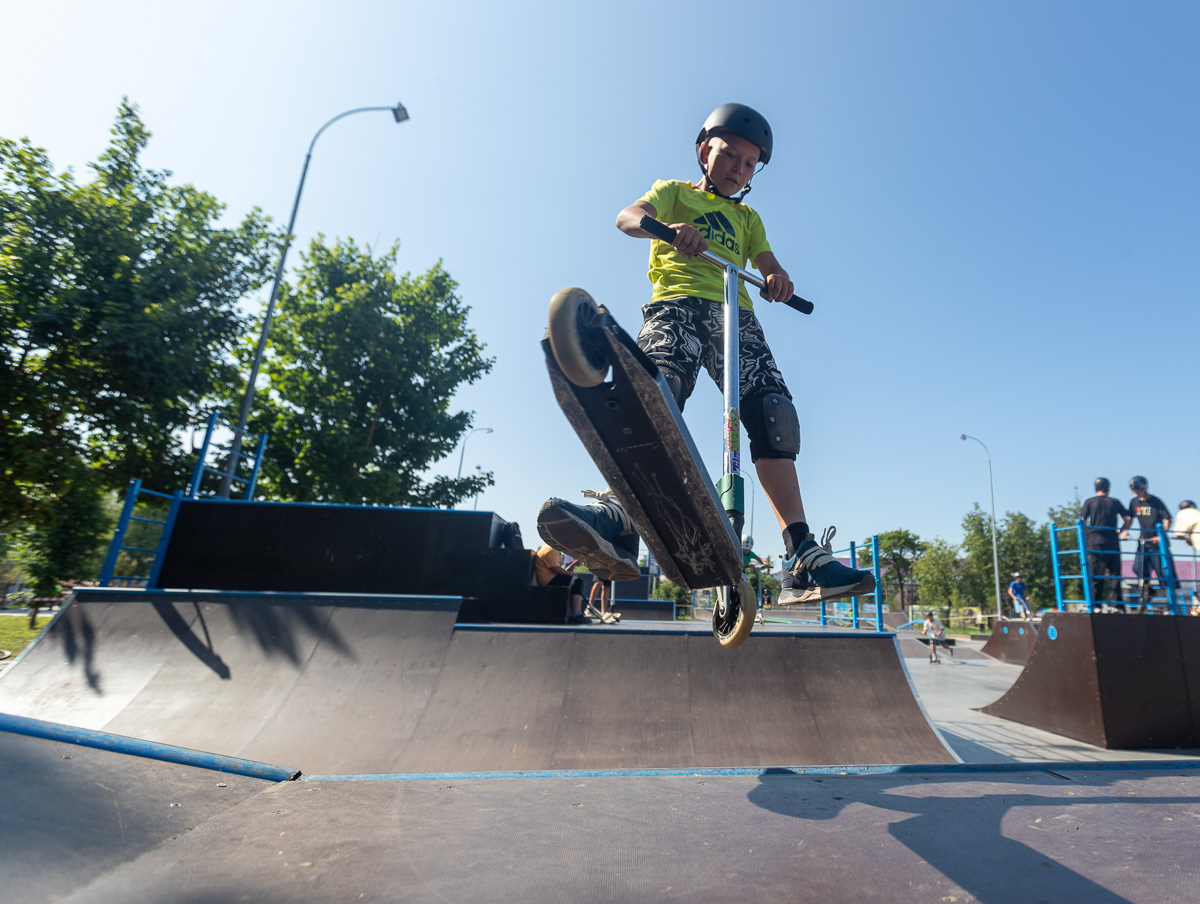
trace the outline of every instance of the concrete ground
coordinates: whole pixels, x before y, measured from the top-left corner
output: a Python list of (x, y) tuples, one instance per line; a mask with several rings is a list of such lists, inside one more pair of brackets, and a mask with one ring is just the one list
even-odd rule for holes
[[(1001, 698), (1017, 679), (1024, 667), (990, 659), (978, 654), (983, 642), (959, 640), (955, 652), (960, 658), (956, 664), (945, 657), (941, 664), (931, 665), (926, 658), (906, 658), (905, 662), (919, 700), (947, 743), (965, 763), (1027, 762), (1179, 760), (1200, 757), (1200, 750), (1110, 750), (975, 711)], [(963, 651), (974, 652), (975, 656), (964, 656)]]

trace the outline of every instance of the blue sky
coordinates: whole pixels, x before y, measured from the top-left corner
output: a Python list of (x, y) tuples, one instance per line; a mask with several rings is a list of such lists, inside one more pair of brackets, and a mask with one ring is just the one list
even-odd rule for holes
[[(771, 344), (798, 402), (802, 423), (801, 481), (813, 526), (835, 523), (845, 539), (900, 527), (956, 541), (971, 503), (989, 504), (984, 450), (958, 435), (978, 436), (992, 451), (997, 512), (1022, 511), (1039, 520), (1104, 474), (1121, 490), (1139, 472), (1173, 510), (1181, 498), (1200, 498), (1197, 337), (1200, 321), (1200, 56), (1200, 5), (1189, 2), (893, 2), (510, 4), (342, 2), (85, 3), (45, 0), (5, 10), (7, 84), (0, 96), (0, 136), (29, 138), (78, 173), (103, 150), (120, 97), (128, 94), (155, 135), (143, 160), (220, 197), (235, 219), (255, 205), (285, 223), (306, 149), (316, 128), (343, 109), (404, 102), (413, 119), (397, 126), (387, 113), (355, 115), (330, 127), (317, 146), (296, 225), (301, 247), (318, 232), (383, 247), (401, 241), (400, 269), (420, 273), (440, 258), (457, 281), (496, 366), (490, 376), (461, 392), (458, 402), (494, 433), (471, 436), (463, 468), (494, 470), (497, 482), (478, 503), (524, 525), (529, 543), (540, 502), (603, 483), (553, 400), (538, 347), (549, 297), (564, 284), (584, 286), (635, 333), (648, 291), (645, 245), (613, 228), (614, 215), (660, 178), (694, 178), (694, 135), (711, 108), (734, 99), (758, 108), (775, 127), (777, 148), (748, 201), (762, 212), (774, 250), (817, 311), (807, 319), (781, 306), (761, 312)], [(688, 404), (687, 421), (711, 470), (720, 469), (720, 397), (705, 383)], [(755, 491), (755, 532), (760, 553), (783, 549), (765, 500)], [(455, 473), (457, 450), (432, 472)]]

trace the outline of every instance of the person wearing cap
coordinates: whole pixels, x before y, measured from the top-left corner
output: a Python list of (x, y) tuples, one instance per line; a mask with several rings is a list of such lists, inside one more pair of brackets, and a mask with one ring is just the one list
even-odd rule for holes
[(1132, 517), (1124, 505), (1109, 495), (1111, 484), (1107, 478), (1099, 477), (1094, 480), (1095, 495), (1083, 503), (1081, 517), (1086, 528), (1086, 543), (1088, 551), (1088, 562), (1092, 580), (1092, 598), (1094, 604), (1106, 599), (1119, 611), (1124, 612), (1121, 587), (1121, 560), (1117, 524), (1118, 518), (1122, 519), (1121, 531), (1127, 531), (1132, 522)]
[[(720, 387), (723, 380), (725, 297), (722, 270), (696, 255), (706, 250), (740, 267), (752, 266), (762, 274), (766, 287), (763, 296), (768, 302), (786, 302), (793, 296), (793, 282), (771, 248), (760, 214), (744, 202), (752, 180), (773, 157), (773, 132), (766, 118), (748, 105), (730, 102), (715, 109), (705, 120), (695, 141), (696, 159), (703, 177), (697, 182), (658, 180), (642, 197), (618, 213), (615, 226), (629, 236), (650, 240), (649, 279), (653, 287), (637, 340), (638, 347), (654, 362), (682, 411), (703, 368)], [(797, 603), (858, 596), (875, 589), (873, 573), (844, 565), (813, 538), (802, 499), (796, 465), (800, 444), (799, 414), (794, 399), (774, 359), (747, 289), (741, 284), (736, 311), (740, 368), (740, 413), (760, 487), (766, 493), (783, 534), (789, 590)], [(582, 560), (597, 576), (635, 567), (639, 539), (619, 498), (610, 488), (597, 495), (599, 502), (581, 505), (552, 496), (539, 511), (538, 530), (545, 542)], [(645, 215), (660, 220), (674, 230), (675, 240), (668, 244), (640, 227)], [(823, 404), (813, 374), (801, 386), (801, 398), (811, 404)]]
[[(1147, 477), (1137, 475), (1130, 479), (1129, 487), (1135, 495), (1128, 505), (1128, 510), (1142, 528), (1134, 560), (1134, 575), (1140, 582), (1140, 602), (1144, 605), (1153, 600), (1152, 575), (1157, 577), (1160, 584), (1165, 584), (1166, 578), (1162, 559), (1164, 554), (1169, 555), (1169, 550), (1161, 550), (1157, 528), (1160, 524), (1164, 532), (1170, 529), (1172, 521), (1169, 510), (1160, 498), (1149, 493)], [(1128, 531), (1122, 531), (1122, 538), (1128, 535)]]
[(1008, 592), (1017, 616), (1023, 618), (1029, 618), (1032, 614), (1026, 595), (1026, 585), (1020, 572), (1015, 572), (1011, 575), (1014, 580), (1008, 585)]

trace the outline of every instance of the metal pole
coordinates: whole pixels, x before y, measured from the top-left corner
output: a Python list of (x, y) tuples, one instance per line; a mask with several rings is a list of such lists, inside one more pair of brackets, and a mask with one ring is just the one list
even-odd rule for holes
[(467, 441), (471, 435), (476, 432), (483, 432), (490, 433), (494, 432), (492, 428), (475, 428), (467, 433), (464, 437), (460, 457), (460, 461), (456, 479), (460, 479), (463, 465), (463, 461), (465, 454), (465, 450)]
[(249, 412), (255, 392), (255, 384), (261, 364), (290, 245), (301, 196), (315, 143), (325, 129), (338, 120), (356, 113), (389, 110), (398, 123), (408, 120), (408, 114), (402, 103), (392, 107), (381, 106), (357, 108), (343, 112), (329, 120), (316, 132), (308, 148), (290, 216), (262, 327), (233, 438), (227, 468), (222, 477), (218, 495), (225, 498), (230, 496), (231, 481), (241, 455), (242, 437), (247, 425)]
[(993, 559), (995, 579), (996, 613), (998, 619), (1003, 617), (1001, 602), (1001, 588), (998, 561), (998, 553), (993, 485), (990, 451), (982, 441), (975, 437), (964, 434), (960, 436), (961, 440), (971, 439), (977, 442), (984, 448), (988, 463), (989, 485), (989, 493), (991, 508), (991, 527), (993, 551)]
[(740, 406), (739, 281), (738, 275), (727, 266), (724, 271), (725, 302), (723, 340), (724, 362), (723, 385), (724, 409), (724, 445), (721, 502), (730, 520), (739, 545), (744, 521), (744, 484), (740, 464)]

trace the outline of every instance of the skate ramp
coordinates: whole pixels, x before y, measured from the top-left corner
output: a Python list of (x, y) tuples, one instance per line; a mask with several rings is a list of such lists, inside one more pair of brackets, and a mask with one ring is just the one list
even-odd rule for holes
[(980, 711), (1110, 749), (1194, 748), (1200, 746), (1200, 619), (1183, 616), (1103, 614), (1051, 612), (1043, 616), (1041, 629), (1026, 666), (1009, 691), (998, 700)]
[(1035, 645), (1038, 635), (1037, 625), (1033, 621), (1021, 619), (996, 619), (990, 635), (981, 652), (995, 659), (1021, 665), (1027, 663)]
[(915, 699), (892, 635), (763, 632), (739, 651), (723, 650), (706, 629), (691, 632), (600, 626), (583, 629), (455, 625), (458, 600), (335, 597), (130, 595), (121, 601), (97, 594), (64, 608), (43, 639), (0, 677), (0, 711), (268, 763), (285, 762), (310, 774), (503, 771), (510, 770), (954, 762)]

